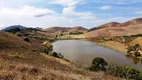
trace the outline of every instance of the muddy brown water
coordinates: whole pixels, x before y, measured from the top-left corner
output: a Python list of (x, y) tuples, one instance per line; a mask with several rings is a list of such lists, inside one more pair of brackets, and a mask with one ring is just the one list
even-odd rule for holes
[(124, 53), (118, 52), (114, 50), (101, 46), (98, 45), (94, 42), (87, 41), (81, 40), (60, 40), (53, 43), (53, 49), (54, 51), (62, 54), (67, 59), (74, 63), (79, 64), (85, 66), (90, 66), (93, 59), (93, 58), (97, 57), (101, 57), (105, 59), (107, 62), (116, 64), (124, 66), (130, 66), (142, 71), (142, 62), (136, 59), (128, 57), (126, 57)]

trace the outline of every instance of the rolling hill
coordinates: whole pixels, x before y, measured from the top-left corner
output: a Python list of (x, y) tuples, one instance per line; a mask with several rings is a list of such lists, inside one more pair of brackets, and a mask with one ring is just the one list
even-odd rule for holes
[(7, 31), (18, 28), (18, 29), (22, 30), (20, 29), (24, 29), (27, 28), (21, 25), (14, 25), (7, 27), (1, 30), (3, 31)]
[(80, 26), (77, 26), (72, 28), (68, 27), (51, 27), (44, 30), (45, 31), (51, 33), (58, 33), (63, 32), (67, 34), (71, 33), (72, 32), (80, 32), (84, 33), (88, 31), (89, 30)]
[(37, 51), (45, 47), (41, 45), (38, 41), (34, 41), (32, 40), (29, 42), (24, 40), (24, 38), (22, 37), (17, 36), (11, 33), (6, 32), (2, 31), (0, 31), (0, 53), (12, 53), (23, 52), (21, 53), (25, 52), (29, 52), (35, 50)]
[(39, 50), (44, 48), (44, 46), (39, 43), (35, 41), (28, 42), (26, 41), (21, 37), (17, 36), (12, 33), (11, 33), (0, 31), (0, 79), (3, 80), (98, 80), (96, 79), (103, 80), (111, 80), (109, 79), (118, 80), (124, 80), (110, 75), (106, 75), (103, 73), (97, 72), (93, 72), (85, 70), (81, 68), (79, 68), (75, 65), (67, 61), (57, 58), (50, 56), (44, 53), (40, 53), (38, 52)]
[(117, 36), (132, 35), (138, 34), (142, 34), (142, 18), (136, 18), (138, 19), (134, 19), (123, 23), (113, 22), (109, 23), (96, 27), (89, 30), (91, 32), (86, 33), (85, 36), (87, 38), (100, 37), (104, 36), (105, 37), (109, 36), (107, 37)]

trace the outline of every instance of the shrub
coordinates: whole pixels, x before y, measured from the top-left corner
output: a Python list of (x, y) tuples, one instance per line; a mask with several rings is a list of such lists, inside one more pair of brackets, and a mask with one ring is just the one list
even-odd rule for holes
[(44, 48), (39, 51), (42, 53), (49, 54), (49, 50), (46, 48)]
[(97, 57), (93, 59), (91, 68), (89, 68), (93, 71), (105, 71), (106, 70), (105, 66), (109, 64), (102, 58), (98, 57)]
[(142, 56), (141, 55), (139, 51), (140, 49), (140, 45), (138, 44), (136, 44), (132, 46), (128, 46), (127, 51), (128, 54), (127, 55), (138, 57)]
[(136, 52), (133, 54), (137, 57), (140, 57), (141, 55), (141, 53), (140, 52)]
[(76, 35), (83, 34), (83, 32), (71, 32), (68, 34), (72, 35)]
[(61, 53), (53, 52), (52, 52), (51, 56), (53, 56), (59, 58), (64, 59), (64, 57)]
[(53, 50), (53, 45), (49, 44), (45, 44), (44, 47), (45, 48), (40, 49), (39, 53), (40, 52), (41, 53), (50, 54)]
[(110, 75), (114, 75), (114, 76), (128, 79), (141, 80), (142, 80), (142, 74), (139, 70), (126, 66), (121, 66), (113, 65), (109, 65), (107, 69), (106, 73)]
[(59, 53), (54, 52), (50, 55), (58, 58), (59, 58), (57, 54)]
[(118, 77), (124, 78), (128, 80), (132, 79), (135, 80), (142, 80), (142, 72), (141, 72), (138, 70), (137, 69), (126, 66), (120, 66), (112, 64), (113, 65), (108, 65), (108, 64), (103, 58), (97, 57), (98, 58), (94, 58), (92, 62), (92, 65), (90, 69), (92, 71), (103, 71), (106, 73), (104, 74), (111, 75)]
[(24, 41), (29, 42), (30, 42), (29, 38), (24, 38)]

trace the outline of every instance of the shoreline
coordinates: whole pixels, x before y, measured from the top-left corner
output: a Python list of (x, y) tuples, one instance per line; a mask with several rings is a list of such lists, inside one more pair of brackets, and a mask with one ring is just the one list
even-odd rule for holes
[[(108, 42), (96, 42), (98, 46), (99, 45), (107, 48), (109, 48), (116, 51), (126, 54), (127, 54), (127, 48), (126, 50), (127, 46), (121, 43), (110, 41)], [(116, 48), (116, 46), (117, 46), (117, 47)]]

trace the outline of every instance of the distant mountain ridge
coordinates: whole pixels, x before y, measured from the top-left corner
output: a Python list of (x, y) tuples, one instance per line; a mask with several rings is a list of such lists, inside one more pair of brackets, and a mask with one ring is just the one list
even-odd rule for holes
[(25, 29), (27, 27), (20, 25), (14, 25), (7, 27), (1, 30), (6, 31), (7, 31), (18, 28), (21, 29)]
[(118, 36), (129, 35), (138, 34), (142, 34), (142, 18), (136, 18), (138, 19), (134, 19), (123, 23), (113, 22), (108, 23), (97, 27), (91, 28), (87, 34), (85, 34), (85, 37), (89, 37), (87, 38), (91, 37), (95, 37), (108, 36)]

